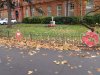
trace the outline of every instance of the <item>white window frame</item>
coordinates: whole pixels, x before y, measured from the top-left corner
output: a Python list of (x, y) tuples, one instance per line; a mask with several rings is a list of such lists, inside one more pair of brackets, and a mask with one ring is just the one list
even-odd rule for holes
[(74, 16), (74, 12), (75, 4), (73, 2), (69, 1), (68, 4), (68, 16)]
[(35, 8), (33, 7), (31, 8), (32, 16), (36, 15), (35, 14)]
[(25, 12), (25, 17), (29, 17), (29, 11), (27, 10), (29, 10), (27, 6)]
[(62, 16), (62, 5), (57, 5), (57, 16)]
[[(87, 13), (93, 10), (93, 5), (94, 1), (92, 0), (88, 0), (88, 1), (86, 5), (86, 13)], [(92, 15), (94, 13), (89, 14)]]
[[(39, 16), (43, 16), (43, 13), (38, 12), (39, 14)], [(40, 10), (43, 10), (42, 7), (39, 7)]]
[(53, 7), (49, 6), (47, 8), (47, 14), (48, 16), (52, 16), (52, 8)]

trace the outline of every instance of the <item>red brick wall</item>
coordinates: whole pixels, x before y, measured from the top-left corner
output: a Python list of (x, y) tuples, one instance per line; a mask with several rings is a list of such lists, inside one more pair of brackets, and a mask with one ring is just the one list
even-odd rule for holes
[[(55, 1), (49, 0), (33, 0), (33, 4), (35, 5), (35, 7), (39, 8), (37, 7), (42, 7), (42, 8), (45, 13), (43, 16), (47, 16), (47, 7), (50, 6), (51, 6), (52, 10), (52, 16), (57, 16), (57, 5), (60, 5), (58, 4), (62, 5), (62, 16), (65, 16), (65, 4), (67, 0), (53, 0)], [(13, 14), (17, 9), (19, 12), (19, 16), (18, 21), (22, 21), (22, 19), (26, 17), (26, 9), (28, 9), (29, 17), (33, 16), (32, 15), (30, 8), (30, 5), (33, 5), (31, 4), (29, 4), (25, 2), (22, 1), (24, 0), (20, 0), (20, 3), (21, 7), (20, 8), (16, 8), (14, 12), (13, 10)], [(74, 10), (74, 15), (76, 16), (80, 16), (80, 5), (78, 4), (78, 0), (69, 0), (73, 2), (74, 2), (75, 7)], [(82, 0), (82, 14), (83, 16), (86, 12), (86, 4), (85, 0)], [(2, 14), (1, 13), (2, 17), (7, 17), (7, 10), (5, 9), (1, 12)], [(100, 0), (94, 0), (94, 6), (95, 4), (94, 9), (95, 7), (96, 6), (100, 6)], [(35, 16), (38, 16), (39, 15), (37, 11), (35, 11)], [(100, 11), (96, 12), (99, 13), (100, 13)]]
[[(100, 0), (94, 0), (94, 6), (95, 4), (94, 8), (94, 10), (96, 6), (100, 6)], [(99, 10), (95, 13), (100, 13), (100, 8)]]

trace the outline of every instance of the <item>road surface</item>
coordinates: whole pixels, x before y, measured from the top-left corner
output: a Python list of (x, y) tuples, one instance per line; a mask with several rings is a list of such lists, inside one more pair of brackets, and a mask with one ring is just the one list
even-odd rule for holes
[[(35, 49), (19, 48), (14, 48), (16, 47), (10, 48), (6, 46), (0, 46), (0, 75), (100, 75), (100, 51), (94, 51), (96, 50), (92, 51), (59, 51), (55, 50), (41, 49), (39, 50)], [(63, 61), (66, 61), (66, 63), (63, 63)]]

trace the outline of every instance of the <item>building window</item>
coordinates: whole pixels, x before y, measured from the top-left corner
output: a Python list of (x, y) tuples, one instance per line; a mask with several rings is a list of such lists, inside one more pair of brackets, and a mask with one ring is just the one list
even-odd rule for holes
[(74, 16), (74, 3), (69, 1), (68, 4), (68, 16)]
[(74, 8), (74, 3), (70, 3), (70, 9), (73, 10)]
[(26, 8), (26, 13), (25, 11), (26, 15), (24, 16), (29, 17), (29, 15), (28, 11), (29, 13), (28, 8)]
[(46, 15), (51, 16), (52, 15), (51, 12), (52, 14), (51, 7), (52, 6), (48, 6), (48, 9), (47, 7), (48, 14)]
[(32, 16), (34, 16), (35, 10), (34, 6), (33, 8), (32, 6), (31, 13), (32, 11)]
[(37, 10), (39, 14), (39, 16), (43, 16), (43, 10), (40, 6), (40, 8), (37, 9), (39, 10)]
[(87, 5), (93, 5), (93, 0), (88, 0), (87, 3)]
[[(93, 0), (88, 0), (86, 6), (86, 13), (87, 13), (93, 10), (93, 2), (94, 4)], [(89, 14), (92, 15), (94, 13)]]
[(61, 16), (62, 14), (62, 5), (58, 5), (57, 8), (57, 16)]

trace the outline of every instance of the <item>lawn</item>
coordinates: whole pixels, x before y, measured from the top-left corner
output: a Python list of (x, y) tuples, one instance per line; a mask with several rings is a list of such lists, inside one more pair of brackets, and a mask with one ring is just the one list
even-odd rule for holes
[[(47, 25), (39, 24), (16, 24), (18, 25), (13, 25), (13, 27), (9, 29), (8, 27), (7, 29), (5, 25), (1, 25), (0, 28), (0, 32), (1, 30), (0, 34), (3, 35), (8, 36), (8, 30), (10, 35), (10, 36), (14, 36), (16, 32), (18, 29), (22, 32), (25, 37), (29, 37), (29, 35), (32, 35), (32, 39), (34, 37), (35, 38), (39, 37), (38, 38), (41, 36), (43, 38), (47, 38), (48, 36), (51, 37), (56, 37), (56, 38), (60, 36), (61, 37), (65, 37), (63, 36), (70, 38), (77, 38), (75, 39), (79, 38), (77, 39), (82, 38), (79, 36), (82, 36), (88, 29), (81, 25), (58, 25), (55, 27), (47, 27)], [(100, 31), (99, 28), (98, 31)]]

